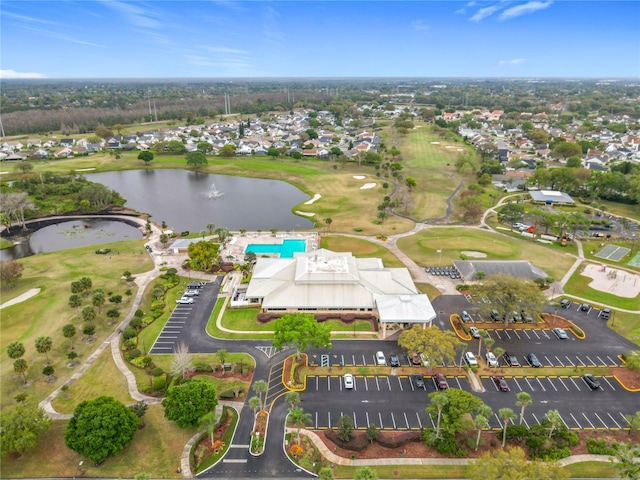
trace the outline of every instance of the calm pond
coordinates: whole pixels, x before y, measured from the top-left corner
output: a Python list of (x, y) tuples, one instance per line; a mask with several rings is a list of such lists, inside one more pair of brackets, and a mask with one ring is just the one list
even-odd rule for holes
[(120, 193), (127, 201), (126, 206), (137, 211), (151, 214), (154, 222), (158, 224), (164, 221), (178, 233), (186, 230), (194, 232), (204, 230), (209, 223), (231, 230), (266, 230), (276, 229), (283, 231), (314, 228), (310, 220), (291, 213), (294, 206), (309, 199), (308, 195), (292, 185), (282, 181), (200, 173), (180, 169), (162, 170), (149, 169), (87, 174), (86, 179), (100, 183)]
[[(0, 250), (0, 257), (2, 261), (21, 258), (37, 254), (83, 246), (115, 242), (125, 240), (139, 239), (143, 237), (142, 232), (137, 228), (122, 222), (102, 219), (84, 219), (67, 221), (39, 229), (30, 236), (29, 240), (9, 248)], [(11, 230), (17, 232), (19, 227), (15, 227)]]

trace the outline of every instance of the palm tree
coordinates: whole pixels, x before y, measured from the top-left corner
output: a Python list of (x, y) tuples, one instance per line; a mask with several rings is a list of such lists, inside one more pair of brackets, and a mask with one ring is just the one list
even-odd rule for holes
[(532, 403), (532, 399), (531, 395), (523, 391), (516, 395), (517, 399), (516, 406), (520, 406), (521, 408), (519, 424), (523, 423), (524, 413), (525, 407)]
[(327, 233), (331, 232), (330, 231), (330, 226), (332, 223), (332, 218), (328, 217), (324, 219), (324, 221), (327, 226)]
[(62, 330), (64, 338), (69, 338), (70, 342), (70, 348), (73, 349), (73, 342), (72, 338), (76, 333), (76, 329), (74, 325), (70, 323), (65, 325), (64, 325)]
[(288, 414), (289, 420), (295, 424), (297, 428), (297, 442), (300, 446), (300, 431), (303, 426), (307, 423), (311, 422), (312, 418), (311, 414), (306, 412), (300, 407), (295, 407), (290, 409)]
[(436, 427), (436, 435), (439, 439), (440, 435), (440, 426), (443, 408), (449, 403), (449, 399), (445, 393), (436, 392), (431, 395), (431, 404), (435, 405), (438, 411), (438, 415)]
[(500, 408), (498, 414), (499, 418), (503, 420), (503, 431), (502, 446), (504, 449), (506, 442), (506, 434), (508, 423), (513, 420), (517, 417), (514, 411), (510, 408)]
[(51, 337), (45, 336), (39, 336), (35, 341), (36, 350), (40, 353), (44, 353), (48, 362), (49, 362), (48, 353), (52, 347), (52, 341)]
[[(266, 394), (268, 391), (268, 383), (264, 380), (257, 380), (253, 385), (253, 389), (259, 396), (262, 405), (262, 410), (266, 410)], [(263, 403), (262, 396), (264, 394), (265, 394), (264, 401)]]
[(477, 356), (480, 357), (481, 355), (483, 340), (486, 344), (486, 341), (490, 338), (487, 331), (483, 329), (479, 331), (480, 338), (478, 340), (479, 345), (478, 352)]
[(261, 407), (261, 401), (259, 397), (254, 396), (249, 399), (248, 403), (250, 407), (254, 412), (254, 416)]
[(20, 342), (11, 342), (7, 347), (7, 352), (8, 356), (12, 359), (17, 359), (23, 356), (25, 352), (25, 350), (24, 345)]
[(14, 369), (15, 373), (20, 374), (23, 376), (23, 384), (27, 383), (26, 375), (26, 371), (27, 371), (29, 367), (25, 359), (21, 358), (19, 358), (15, 360), (14, 365)]
[(558, 425), (562, 420), (558, 410), (549, 410), (546, 414), (546, 416), (549, 421), (551, 425), (549, 432), (549, 438), (551, 438), (555, 429), (556, 429)]
[(208, 230), (209, 235), (212, 235), (216, 228), (216, 225), (213, 223), (208, 223), (206, 226), (207, 232)]
[(495, 341), (493, 338), (487, 336), (487, 337), (484, 338), (484, 344), (487, 351), (488, 352), (490, 351), (492, 346), (494, 345)]
[(221, 348), (216, 351), (215, 356), (216, 358), (222, 366), (224, 372), (224, 365), (229, 355), (229, 352), (225, 349)]
[(477, 429), (477, 434), (475, 450), (477, 451), (479, 444), (481, 433), (483, 428), (488, 428), (489, 424), (487, 417), (480, 413), (478, 413), (474, 418), (474, 424)]
[(464, 355), (465, 351), (468, 346), (468, 344), (463, 342), (460, 342), (458, 345), (461, 349), (460, 368), (461, 366), (461, 369), (464, 364)]
[(213, 447), (214, 439), (214, 434), (216, 423), (216, 417), (215, 412), (212, 411), (202, 416), (199, 420), (199, 427), (205, 427), (210, 437), (211, 446)]
[(290, 405), (290, 409), (294, 408), (301, 402), (300, 395), (298, 392), (294, 391), (290, 391), (285, 397), (285, 401)]

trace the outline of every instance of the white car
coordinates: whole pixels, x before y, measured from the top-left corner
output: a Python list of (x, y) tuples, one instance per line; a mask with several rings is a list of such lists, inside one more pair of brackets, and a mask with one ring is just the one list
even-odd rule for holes
[(183, 296), (190, 297), (198, 296), (199, 295), (199, 291), (195, 290), (186, 290), (188, 291), (184, 292)]
[(494, 354), (491, 352), (487, 352), (485, 355), (486, 361), (488, 366), (491, 367), (498, 367), (498, 361)]
[(184, 296), (176, 300), (176, 303), (179, 304), (193, 304), (194, 302), (194, 298)]
[(472, 337), (478, 339), (480, 338), (480, 332), (478, 328), (474, 326), (473, 326), (471, 327), (470, 327), (469, 331)]
[(464, 358), (467, 364), (471, 367), (477, 367), (478, 363), (473, 353), (471, 352), (466, 352), (464, 356)]
[(354, 387), (354, 378), (352, 374), (348, 373), (344, 374), (343, 378), (344, 382), (344, 388), (347, 389), (353, 389)]
[(386, 359), (384, 354), (382, 351), (378, 351), (375, 356), (376, 360), (376, 364), (380, 366), (386, 366)]

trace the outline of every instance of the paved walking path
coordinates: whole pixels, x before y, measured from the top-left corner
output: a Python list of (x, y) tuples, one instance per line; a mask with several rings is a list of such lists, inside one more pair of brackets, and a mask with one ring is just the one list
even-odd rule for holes
[(34, 296), (38, 294), (42, 290), (39, 288), (30, 289), (30, 290), (10, 300), (1, 304), (0, 309), (25, 301)]

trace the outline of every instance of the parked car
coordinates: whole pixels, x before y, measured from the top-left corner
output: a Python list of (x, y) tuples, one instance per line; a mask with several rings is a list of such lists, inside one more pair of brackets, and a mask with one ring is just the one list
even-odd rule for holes
[(386, 366), (386, 359), (384, 354), (382, 351), (378, 351), (375, 355), (376, 360), (376, 364), (380, 366)]
[(605, 308), (603, 309), (602, 309), (599, 315), (602, 319), (607, 320), (609, 319), (611, 314), (611, 310), (609, 308)]
[(190, 297), (183, 296), (175, 301), (178, 304), (192, 304), (194, 303), (194, 299)]
[(473, 320), (472, 319), (470, 315), (469, 315), (467, 311), (462, 311), (461, 316), (460, 314), (461, 319), (465, 322), (469, 322)]
[(421, 360), (420, 356), (417, 352), (413, 351), (410, 357), (411, 363), (411, 364), (417, 366), (421, 365)]
[(557, 339), (568, 339), (568, 335), (566, 334), (565, 330), (559, 327), (557, 327), (553, 329), (554, 334), (559, 338)]
[(512, 367), (519, 367), (521, 366), (517, 358), (513, 353), (509, 352), (505, 352), (503, 356), (504, 359), (507, 364), (508, 365)]
[(424, 353), (421, 353), (419, 354), (421, 362), (423, 366), (428, 367), (430, 366), (430, 362), (428, 358)]
[(580, 305), (580, 310), (588, 312), (591, 308), (592, 307), (588, 304), (584, 303)]
[(393, 354), (389, 356), (389, 363), (391, 367), (400, 367), (400, 363), (398, 355), (394, 354)]
[(347, 373), (343, 375), (344, 384), (344, 388), (347, 389), (353, 389), (354, 385), (354, 378), (352, 374), (348, 373)]
[(501, 391), (509, 391), (509, 388), (505, 379), (501, 376), (493, 376), (492, 378), (497, 388)]
[(526, 355), (526, 357), (527, 361), (531, 367), (535, 367), (538, 368), (542, 366), (536, 355), (532, 353), (530, 353)]
[(465, 362), (471, 367), (477, 367), (478, 363), (473, 353), (471, 352), (466, 352), (464, 355)]
[(568, 299), (565, 299), (561, 300), (560, 304), (562, 308), (568, 308), (572, 305), (572, 301)]
[(499, 321), (501, 320), (499, 312), (496, 310), (491, 310), (490, 314), (490, 318), (494, 321)]
[(534, 320), (533, 316), (524, 310), (522, 310), (521, 313), (521, 317), (523, 322), (526, 323), (532, 323), (535, 321)]
[(593, 375), (589, 374), (584, 374), (582, 377), (585, 382), (592, 390), (599, 389), (600, 387), (600, 382)]
[(474, 326), (473, 326), (469, 328), (469, 331), (472, 337), (478, 339), (480, 338), (480, 332), (478, 328)]
[(203, 282), (191, 282), (187, 285), (187, 289), (191, 290), (194, 289), (201, 289), (206, 284)]
[(440, 373), (438, 373), (434, 375), (433, 374), (432, 378), (437, 389), (441, 390), (445, 390), (449, 388), (449, 386), (445, 376)]
[(511, 322), (515, 323), (521, 320), (521, 316), (518, 312), (514, 311), (511, 311), (507, 316), (509, 322)]
[(413, 375), (412, 376), (413, 384), (414, 384), (416, 388), (420, 388), (424, 389), (425, 388), (424, 379), (422, 375), (420, 374), (415, 374)]
[(486, 361), (488, 366), (491, 367), (498, 367), (498, 361), (494, 354), (491, 352), (487, 352), (485, 355)]
[(188, 290), (184, 292), (183, 296), (192, 297), (200, 295), (198, 290)]

